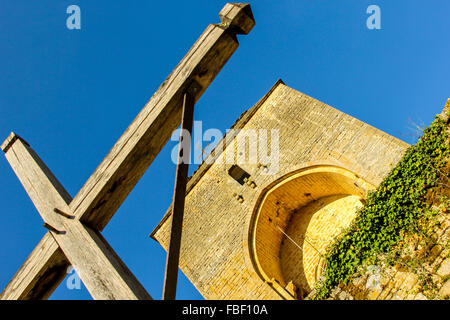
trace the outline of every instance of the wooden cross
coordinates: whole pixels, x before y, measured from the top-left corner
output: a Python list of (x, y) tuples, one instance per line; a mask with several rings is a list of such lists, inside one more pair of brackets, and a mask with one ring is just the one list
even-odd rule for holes
[[(68, 265), (72, 265), (94, 299), (152, 299), (147, 292), (101, 235), (102, 231), (160, 151), (170, 138), (172, 133), (180, 125), (183, 101), (188, 98), (193, 106), (238, 47), (237, 34), (248, 34), (255, 24), (250, 4), (226, 4), (219, 14), (222, 23), (209, 25), (178, 65), (162, 84), (77, 194), (73, 199), (25, 140), (12, 133), (1, 146), (7, 159), (41, 216), (48, 231), (0, 295), (0, 299), (47, 299), (65, 276)], [(176, 270), (178, 270), (178, 260), (176, 260)]]

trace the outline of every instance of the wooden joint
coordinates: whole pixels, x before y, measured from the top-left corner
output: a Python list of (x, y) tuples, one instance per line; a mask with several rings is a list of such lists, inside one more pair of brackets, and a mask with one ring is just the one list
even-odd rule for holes
[(62, 231), (58, 230), (52, 226), (47, 223), (44, 223), (43, 226), (50, 231), (51, 231), (57, 234), (65, 234), (65, 231)]
[(198, 94), (202, 91), (202, 87), (200, 83), (194, 79), (189, 83), (189, 84), (184, 92), (185, 94), (189, 94), (190, 96), (194, 98), (198, 96)]
[(6, 153), (12, 146), (15, 142), (16, 140), (20, 140), (25, 144), (28, 146), (30, 145), (22, 138), (18, 135), (13, 132), (11, 132), (7, 139), (2, 143), (1, 148), (4, 153)]
[(73, 215), (71, 215), (57, 208), (54, 208), (54, 212), (69, 219), (73, 219), (76, 217)]
[(247, 34), (251, 31), (255, 24), (255, 22), (251, 8), (250, 4), (246, 3), (227, 3), (220, 12), (219, 15), (221, 22), (220, 26), (224, 27), (230, 30), (236, 34)]

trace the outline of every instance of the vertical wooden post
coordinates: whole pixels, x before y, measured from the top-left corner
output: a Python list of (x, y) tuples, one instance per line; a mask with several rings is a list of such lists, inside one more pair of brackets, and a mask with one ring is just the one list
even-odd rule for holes
[[(189, 165), (191, 142), (194, 107), (194, 98), (191, 93), (185, 92), (183, 99), (182, 120), (180, 136), (175, 182), (172, 210), (172, 221), (171, 228), (165, 272), (163, 295), (163, 300), (175, 300), (176, 296), (176, 292), (181, 241), (185, 199), (187, 181)], [(189, 141), (184, 141), (183, 135), (189, 134)], [(188, 159), (186, 164), (183, 159)]]
[[(8, 160), (12, 159), (14, 171), (20, 172), (19, 178), (32, 199), (50, 231), (46, 235), (0, 295), (0, 299), (22, 299), (47, 298), (64, 277), (67, 264), (82, 261), (87, 272), (81, 272), (82, 278), (94, 298), (107, 299), (151, 298), (101, 236), (101, 232), (169, 139), (172, 132), (180, 123), (181, 105), (183, 105), (183, 127), (192, 130), (193, 107), (238, 47), (237, 34), (248, 34), (256, 24), (249, 4), (239, 3), (229, 3), (219, 12), (221, 23), (209, 25), (185, 56), (155, 93), (94, 172), (73, 200), (32, 150), (21, 145), (26, 143), (13, 134), (0, 147), (6, 153), (18, 139), (19, 143), (13, 148), (21, 148), (20, 160), (11, 151)], [(166, 268), (165, 288), (173, 288), (167, 291), (167, 297), (175, 297), (182, 223), (188, 166), (178, 166), (173, 205), (175, 221), (172, 229), (174, 233)], [(90, 251), (83, 250), (83, 246), (95, 248)], [(101, 258), (107, 262), (93, 263)], [(115, 278), (116, 287), (110, 284)], [(124, 291), (129, 291), (130, 296), (124, 295)], [(109, 271), (104, 271), (106, 264)]]

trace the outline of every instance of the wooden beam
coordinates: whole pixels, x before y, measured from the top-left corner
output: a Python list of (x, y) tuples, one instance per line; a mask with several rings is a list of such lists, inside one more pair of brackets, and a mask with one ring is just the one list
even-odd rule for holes
[(64, 229), (59, 233), (52, 232), (52, 234), (80, 277), (86, 287), (94, 299), (107, 300), (150, 300), (151, 297), (99, 232), (91, 229), (83, 224), (78, 220), (70, 220), (66, 219), (64, 222)]
[(118, 141), (76, 196), (70, 205), (71, 209), (80, 220), (95, 229), (102, 230), (169, 139), (172, 133), (180, 125), (183, 93), (194, 81), (200, 85), (194, 93), (194, 102), (197, 101), (238, 47), (237, 34), (250, 32), (255, 23), (249, 4), (227, 4), (219, 14), (222, 23), (208, 26), (200, 37), (182, 60), (159, 88)]
[(50, 233), (47, 233), (42, 239), (0, 295), (0, 300), (29, 300), (48, 299), (67, 274), (67, 269), (70, 264)]
[[(179, 265), (179, 258), (181, 245), (182, 229), (185, 201), (187, 180), (188, 176), (189, 162), (185, 163), (183, 159), (190, 159), (190, 154), (192, 130), (194, 110), (194, 105), (193, 98), (188, 91), (184, 96), (183, 103), (182, 120), (179, 145), (177, 164), (174, 187), (172, 221), (170, 232), (170, 237), (168, 247), (165, 272), (163, 292), (163, 300), (175, 300), (176, 296), (177, 281)], [(186, 135), (188, 135), (189, 140), (186, 141)]]
[[(71, 205), (66, 211), (92, 228), (85, 229), (87, 233), (103, 229), (145, 171), (168, 140), (173, 130), (179, 125), (181, 116), (180, 103), (183, 94), (187, 87), (195, 83), (199, 84), (193, 100), (197, 101), (227, 61), (238, 47), (237, 34), (248, 34), (255, 24), (250, 5), (246, 4), (226, 4), (219, 14), (221, 20), (220, 24), (208, 26), (192, 48), (160, 87), (119, 140), (73, 200), (69, 201), (70, 197), (61, 186), (58, 196)], [(25, 298), (43, 298), (48, 297), (61, 280), (58, 273), (51, 273), (52, 268), (62, 256), (55, 245), (45, 248), (49, 239), (43, 239), (4, 291), (1, 297), (13, 296), (8, 293), (13, 283), (21, 283), (20, 288), (15, 295)], [(12, 134), (2, 146), (5, 154), (18, 138)], [(37, 279), (44, 276), (54, 280), (54, 284), (39, 287)], [(48, 215), (51, 226), (63, 227), (56, 217)], [(46, 250), (50, 261), (34, 258)], [(20, 270), (40, 270), (36, 276), (28, 275)], [(38, 204), (46, 210), (50, 209), (44, 201)], [(27, 290), (34, 293), (28, 295)]]
[[(47, 232), (5, 288), (0, 295), (0, 300), (28, 300), (47, 299), (59, 285), (66, 275), (67, 267), (70, 265), (64, 254), (50, 233)], [(20, 137), (12, 132), (0, 147), (6, 153)], [(69, 199), (71, 199), (70, 195), (64, 194)], [(22, 143), (27, 144), (23, 139)]]
[(99, 233), (83, 225), (80, 221), (55, 212), (55, 208), (70, 215), (69, 204), (71, 200), (70, 196), (52, 173), (25, 141), (13, 133), (3, 149), (6, 157), (40, 214), (48, 228), (52, 230), (50, 233), (74, 268), (88, 290), (94, 299), (152, 299), (143, 287), (132, 274), (122, 261)]

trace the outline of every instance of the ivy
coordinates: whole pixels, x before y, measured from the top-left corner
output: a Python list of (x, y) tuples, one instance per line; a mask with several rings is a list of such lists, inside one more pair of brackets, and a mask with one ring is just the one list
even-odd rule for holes
[(414, 224), (430, 206), (426, 198), (430, 189), (438, 186), (441, 169), (445, 166), (449, 153), (447, 124), (437, 116), (430, 126), (424, 130), (423, 134), (415, 146), (409, 147), (402, 159), (391, 171), (374, 192), (370, 192), (365, 205), (358, 211), (357, 216), (348, 230), (328, 250), (326, 256), (325, 270), (322, 278), (316, 285), (312, 299), (324, 299), (329, 297), (332, 289), (341, 283), (346, 284), (352, 274), (356, 272), (361, 264), (374, 258), (378, 253), (387, 253), (401, 238), (403, 234), (413, 232)]

